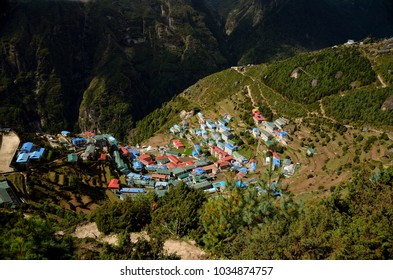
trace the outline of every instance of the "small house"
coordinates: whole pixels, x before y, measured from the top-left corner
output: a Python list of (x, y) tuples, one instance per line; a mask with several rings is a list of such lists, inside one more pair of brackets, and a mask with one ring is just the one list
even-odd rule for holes
[(268, 133), (273, 134), (275, 129), (276, 129), (276, 125), (274, 123), (270, 122), (265, 122), (265, 128)]
[(108, 187), (110, 189), (119, 189), (120, 187), (119, 179), (113, 179), (109, 182)]
[(260, 130), (257, 128), (253, 128), (252, 133), (255, 138), (257, 138), (260, 134)]
[(234, 151), (235, 151), (239, 148), (236, 146), (232, 145), (228, 143), (226, 144), (225, 145), (225, 152), (226, 152), (230, 155), (232, 155)]
[(217, 127), (212, 120), (208, 119), (206, 121), (206, 126), (210, 129), (215, 130)]
[(180, 140), (176, 139), (174, 141), (173, 139), (173, 144), (176, 149), (185, 148), (185, 146)]
[(274, 123), (279, 129), (283, 129), (285, 126), (286, 124), (287, 126), (287, 122), (286, 120), (282, 118), (279, 118), (275, 120)]
[(234, 136), (233, 134), (228, 131), (224, 131), (221, 133), (221, 137), (226, 143), (230, 138), (231, 140)]
[(76, 163), (78, 160), (77, 154), (73, 153), (69, 154), (68, 153), (67, 160), (70, 164), (71, 163)]
[(267, 132), (268, 131), (262, 130), (261, 129), (260, 135), (261, 139), (265, 141), (266, 142), (270, 140), (271, 138), (272, 140), (272, 135)]

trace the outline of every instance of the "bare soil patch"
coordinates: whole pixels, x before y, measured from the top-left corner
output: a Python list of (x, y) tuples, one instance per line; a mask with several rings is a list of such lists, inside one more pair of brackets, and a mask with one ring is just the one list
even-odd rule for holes
[[(206, 259), (204, 251), (197, 247), (193, 241), (175, 240), (167, 240), (164, 244), (164, 249), (169, 255), (174, 253), (179, 256), (183, 260), (201, 260)], [(104, 242), (111, 244), (117, 244), (118, 240), (118, 236), (116, 234), (110, 235), (104, 235), (100, 233), (97, 227), (96, 223), (92, 222), (81, 225), (77, 227), (73, 235), (78, 238), (93, 238), (99, 241)], [(139, 238), (143, 239), (150, 240), (150, 238), (146, 232), (138, 232), (134, 233), (131, 233), (130, 237), (132, 242), (137, 242)]]
[(154, 136), (142, 143), (143, 146), (149, 146), (153, 147), (162, 146), (168, 145), (168, 144), (170, 140), (170, 136), (167, 134), (158, 134)]
[(196, 246), (194, 242), (181, 240), (167, 240), (164, 244), (164, 250), (169, 254), (175, 253), (177, 255), (183, 260), (201, 260), (206, 259), (205, 254), (205, 252)]
[(11, 131), (9, 134), (5, 135), (2, 136), (2, 139), (0, 149), (0, 172), (10, 172), (15, 171), (10, 166), (11, 163), (20, 143), (20, 141), (19, 137), (15, 133)]

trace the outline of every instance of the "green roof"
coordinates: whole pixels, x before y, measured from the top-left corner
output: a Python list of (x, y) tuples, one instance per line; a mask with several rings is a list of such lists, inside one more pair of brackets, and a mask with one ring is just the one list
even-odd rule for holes
[(7, 182), (5, 180), (4, 182), (0, 182), (0, 205), (4, 203), (12, 203), (13, 201), (7, 191), (8, 188), (10, 188)]
[(170, 175), (171, 173), (171, 171), (167, 169), (157, 169), (156, 173), (158, 174), (165, 175)]
[(95, 149), (95, 146), (93, 145), (88, 145), (85, 151), (88, 153), (92, 153), (90, 154), (94, 153)]
[(179, 175), (185, 172), (185, 169), (181, 168), (176, 168), (172, 170), (172, 172), (174, 175), (175, 176)]
[(185, 169), (186, 171), (190, 171), (196, 168), (196, 166), (194, 165), (189, 165), (191, 166), (186, 166)]
[(189, 173), (188, 172), (183, 174), (182, 174), (177, 177), (180, 179), (184, 179), (188, 177), (189, 177)]
[(68, 154), (68, 162), (77, 162), (77, 158), (78, 159), (76, 154), (74, 153), (70, 153), (72, 154)]
[(269, 147), (275, 144), (274, 143), (274, 142), (270, 140), (265, 142), (268, 147)]
[(181, 182), (177, 180), (170, 180), (169, 179), (168, 184), (173, 184), (171, 185), (176, 186)]
[(20, 204), (14, 200), (17, 199), (10, 186), (9, 186), (7, 181), (3, 181), (1, 182), (0, 183), (0, 205), (5, 204), (14, 204), (12, 205)]
[(193, 185), (192, 187), (196, 189), (207, 189), (211, 187), (212, 186), (211, 182), (207, 181), (203, 181), (205, 182), (198, 183)]

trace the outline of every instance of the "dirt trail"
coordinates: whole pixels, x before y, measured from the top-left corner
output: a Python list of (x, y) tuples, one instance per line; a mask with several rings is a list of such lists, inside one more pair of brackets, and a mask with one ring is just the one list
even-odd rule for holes
[[(243, 72), (237, 67), (232, 68), (237, 72), (245, 77), (247, 77), (249, 78), (258, 86), (259, 92), (261, 96), (265, 101), (268, 107), (271, 111), (273, 114), (277, 115), (277, 113), (276, 111), (271, 105), (268, 101), (268, 100), (264, 95), (259, 81), (258, 81), (253, 77), (249, 75), (247, 75)], [(249, 88), (250, 87), (248, 84), (247, 89), (249, 90), (249, 94), (252, 101), (253, 101), (251, 94), (250, 95), (251, 91)]]
[(334, 119), (326, 115), (323, 105), (322, 100), (319, 100), (318, 102), (319, 104), (321, 113), (324, 118), (328, 119), (334, 123), (338, 122)]
[(386, 88), (387, 86), (385, 82), (384, 82), (382, 78), (378, 73), (377, 77), (381, 84), (382, 84), (382, 88)]
[[(194, 241), (174, 240), (169, 239), (165, 241), (164, 245), (164, 249), (169, 255), (174, 253), (179, 256), (183, 260), (200, 260), (205, 259), (205, 252), (195, 245)], [(110, 235), (104, 235), (100, 233), (97, 227), (96, 223), (92, 222), (78, 226), (75, 231), (73, 235), (78, 238), (93, 238), (99, 241), (108, 243), (113, 245), (117, 244), (118, 240), (118, 236), (116, 234)], [(130, 237), (132, 242), (137, 242), (139, 238), (150, 240), (150, 237), (146, 233), (142, 232), (141, 233), (131, 233)]]

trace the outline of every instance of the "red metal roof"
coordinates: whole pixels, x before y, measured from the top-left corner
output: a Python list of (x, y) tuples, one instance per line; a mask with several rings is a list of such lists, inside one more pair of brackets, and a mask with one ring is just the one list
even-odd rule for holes
[(234, 161), (234, 158), (230, 155), (228, 156), (227, 156), (221, 159), (221, 161), (225, 161), (229, 162)]
[(125, 155), (129, 155), (130, 153), (130, 151), (124, 147), (121, 146), (120, 148), (123, 154)]
[(177, 165), (171, 162), (165, 165), (170, 169), (178, 168), (177, 167)]
[(104, 153), (102, 153), (99, 158), (98, 160), (101, 161), (105, 161), (106, 160), (106, 156), (108, 156)]
[(141, 162), (141, 160), (150, 161), (152, 160), (150, 155), (144, 154), (143, 155), (139, 155), (141, 156), (138, 158)]
[(254, 115), (253, 118), (254, 120), (261, 121), (265, 121), (268, 120), (264, 117), (260, 115)]
[(85, 135), (89, 137), (91, 137), (95, 136), (95, 133), (89, 132), (90, 131), (85, 131)]
[(169, 154), (168, 158), (170, 161), (171, 162), (175, 164), (179, 164), (180, 162), (180, 161), (176, 156), (170, 155)]
[(159, 174), (151, 174), (151, 178), (154, 179), (158, 179), (163, 180), (167, 179), (168, 176), (167, 175)]
[(176, 147), (180, 148), (178, 147), (185, 147), (185, 146), (180, 140), (176, 139), (174, 141), (173, 139), (173, 143)]
[(162, 160), (168, 157), (166, 156), (156, 156), (155, 160), (156, 158), (156, 161), (158, 161)]
[(113, 189), (118, 189), (120, 188), (119, 181), (118, 179), (112, 179), (108, 185), (108, 188)]

